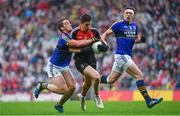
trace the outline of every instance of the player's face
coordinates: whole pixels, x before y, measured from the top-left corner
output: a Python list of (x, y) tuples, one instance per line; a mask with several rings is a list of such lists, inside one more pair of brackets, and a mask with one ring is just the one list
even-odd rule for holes
[(81, 24), (81, 26), (83, 31), (86, 31), (90, 29), (91, 25), (92, 24), (88, 21)]
[(124, 20), (128, 22), (132, 22), (134, 17), (134, 11), (131, 9), (126, 9), (123, 14)]
[(72, 31), (72, 27), (71, 23), (67, 20), (64, 20), (63, 23), (63, 27), (65, 32), (70, 33)]

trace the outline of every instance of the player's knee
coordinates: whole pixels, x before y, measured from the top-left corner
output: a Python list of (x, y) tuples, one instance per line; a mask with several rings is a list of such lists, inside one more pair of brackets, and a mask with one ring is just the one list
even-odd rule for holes
[(96, 78), (98, 79), (95, 79), (95, 82), (99, 83), (100, 82), (100, 78)]
[(75, 85), (70, 85), (69, 88), (70, 91), (75, 91), (76, 87)]
[(100, 74), (98, 72), (94, 74), (93, 77), (96, 81), (97, 78), (99, 80), (100, 78)]
[(60, 91), (64, 93), (68, 91), (68, 88), (65, 84), (61, 89)]

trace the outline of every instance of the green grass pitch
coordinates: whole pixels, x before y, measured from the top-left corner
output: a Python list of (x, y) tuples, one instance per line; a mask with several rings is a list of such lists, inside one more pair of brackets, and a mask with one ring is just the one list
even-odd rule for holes
[(0, 102), (0, 115), (110, 115), (108, 116), (115, 115), (180, 115), (180, 102), (170, 102), (164, 101), (159, 104), (156, 106), (150, 109), (146, 107), (145, 102), (104, 102), (104, 104), (105, 108), (103, 110), (99, 109), (97, 109), (94, 102), (92, 101), (87, 101), (87, 111), (82, 111), (80, 108), (79, 101), (69, 101), (64, 105), (64, 110), (66, 111), (62, 114), (63, 113), (58, 113), (54, 108), (55, 102)]

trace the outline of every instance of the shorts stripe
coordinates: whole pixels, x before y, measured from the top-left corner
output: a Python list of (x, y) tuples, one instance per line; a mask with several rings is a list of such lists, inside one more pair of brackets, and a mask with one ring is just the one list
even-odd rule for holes
[(123, 70), (124, 66), (128, 61), (125, 56), (121, 55), (120, 57), (121, 57), (124, 62), (124, 63), (121, 67), (121, 72)]
[(119, 72), (126, 71), (127, 69), (133, 62), (130, 56), (126, 55), (122, 55), (116, 54), (115, 57), (115, 61), (113, 67), (112, 71), (113, 69), (114, 71)]
[(48, 62), (47, 66), (47, 70), (48, 78), (57, 77), (62, 76), (62, 73), (66, 71), (70, 71), (69, 66), (62, 67), (51, 64), (51, 62)]
[(53, 78), (54, 76), (53, 69), (53, 65), (51, 63), (50, 65), (50, 72), (52, 76)]
[(126, 64), (127, 62), (128, 61), (124, 55), (121, 55), (121, 57)]

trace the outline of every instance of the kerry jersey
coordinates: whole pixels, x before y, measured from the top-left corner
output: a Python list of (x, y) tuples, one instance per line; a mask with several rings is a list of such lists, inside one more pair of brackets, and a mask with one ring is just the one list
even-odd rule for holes
[(54, 65), (62, 67), (65, 67), (69, 65), (71, 60), (72, 53), (64, 50), (60, 50), (59, 48), (64, 48), (62, 47), (67, 46), (67, 44), (68, 40), (69, 40), (71, 39), (69, 35), (67, 34), (61, 34), (60, 36), (59, 34), (59, 38), (58, 41), (57, 46), (53, 52), (53, 53), (50, 59), (50, 62)]
[(115, 23), (114, 23), (111, 28), (115, 35), (116, 39), (117, 46), (116, 50), (116, 54), (125, 55), (125, 54), (131, 56), (132, 56), (132, 49), (135, 42), (135, 38), (137, 34), (138, 30), (137, 25), (135, 23), (131, 23), (129, 24), (128, 22), (124, 21), (120, 21)]

